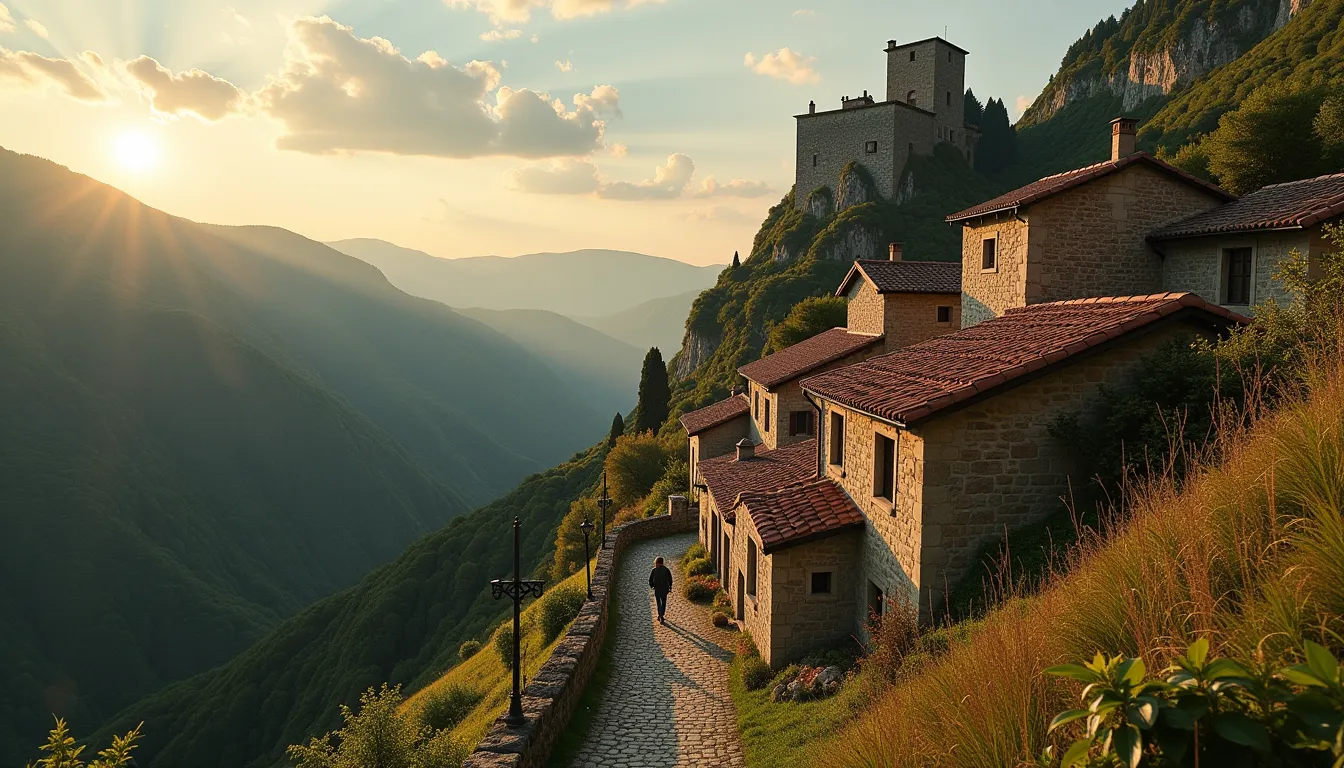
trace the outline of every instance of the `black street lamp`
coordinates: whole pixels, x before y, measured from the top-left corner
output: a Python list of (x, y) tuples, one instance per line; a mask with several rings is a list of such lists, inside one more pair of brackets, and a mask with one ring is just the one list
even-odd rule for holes
[(601, 510), (601, 538), (600, 549), (605, 549), (607, 511), (613, 500), (609, 498), (607, 490), (607, 475), (604, 469), (603, 478), (603, 492), (602, 497), (596, 502)]
[(591, 521), (585, 518), (584, 522), (579, 526), (583, 532), (585, 544), (585, 573), (587, 588), (587, 600), (593, 600), (594, 598), (591, 587), (590, 556), (589, 538), (592, 531), (595, 527)]
[(516, 516), (513, 523), (514, 548), (513, 553), (514, 574), (511, 580), (491, 580), (491, 589), (493, 598), (510, 597), (513, 602), (513, 687), (509, 711), (505, 718), (505, 722), (512, 726), (522, 725), (525, 721), (521, 700), (521, 681), (520, 646), (521, 640), (520, 623), (521, 605), (524, 599), (531, 596), (539, 598), (542, 594), (544, 582), (539, 580), (520, 580), (520, 522)]

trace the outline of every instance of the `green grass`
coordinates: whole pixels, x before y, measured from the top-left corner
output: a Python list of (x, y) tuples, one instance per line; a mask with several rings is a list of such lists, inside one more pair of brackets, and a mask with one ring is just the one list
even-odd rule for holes
[(562, 732), (552, 753), (550, 765), (568, 765), (578, 752), (586, 738), (594, 716), (600, 704), (613, 671), (613, 656), (615, 628), (619, 626), (620, 601), (616, 595), (609, 606), (608, 628), (597, 664), (571, 717), (569, 724)]
[(861, 709), (868, 697), (861, 678), (848, 682), (836, 695), (826, 699), (797, 703), (770, 701), (770, 691), (774, 683), (756, 691), (748, 691), (741, 678), (741, 657), (736, 657), (730, 666), (730, 691), (737, 713), (738, 725), (748, 766), (768, 767), (805, 765), (809, 763), (818, 742), (826, 738)]

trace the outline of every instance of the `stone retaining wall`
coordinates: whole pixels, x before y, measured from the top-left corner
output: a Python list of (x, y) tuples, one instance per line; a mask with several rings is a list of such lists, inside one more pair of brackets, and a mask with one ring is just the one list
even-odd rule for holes
[(463, 768), (540, 768), (545, 765), (560, 734), (567, 725), (599, 658), (608, 624), (611, 586), (622, 552), (632, 543), (696, 530), (699, 510), (691, 507), (683, 495), (668, 498), (669, 514), (630, 522), (613, 529), (607, 535), (605, 548), (599, 552), (592, 578), (593, 600), (586, 602), (565, 636), (523, 691), (524, 724), (510, 727), (501, 716), (463, 764)]

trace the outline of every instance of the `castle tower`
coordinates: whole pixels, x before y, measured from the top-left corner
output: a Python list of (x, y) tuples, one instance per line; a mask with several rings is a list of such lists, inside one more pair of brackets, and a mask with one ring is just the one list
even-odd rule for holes
[(898, 45), (896, 40), (889, 41), (887, 48), (887, 100), (906, 103), (935, 114), (939, 128), (938, 138), (962, 146), (965, 142), (965, 113), (964, 104), (965, 82), (965, 58), (969, 52), (938, 37)]

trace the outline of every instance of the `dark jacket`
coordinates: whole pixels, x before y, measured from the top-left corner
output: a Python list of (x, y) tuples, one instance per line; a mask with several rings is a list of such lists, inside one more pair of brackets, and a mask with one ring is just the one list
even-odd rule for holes
[(657, 566), (651, 572), (649, 579), (649, 586), (656, 592), (660, 594), (666, 594), (670, 592), (673, 584), (672, 575), (669, 569), (665, 566)]

